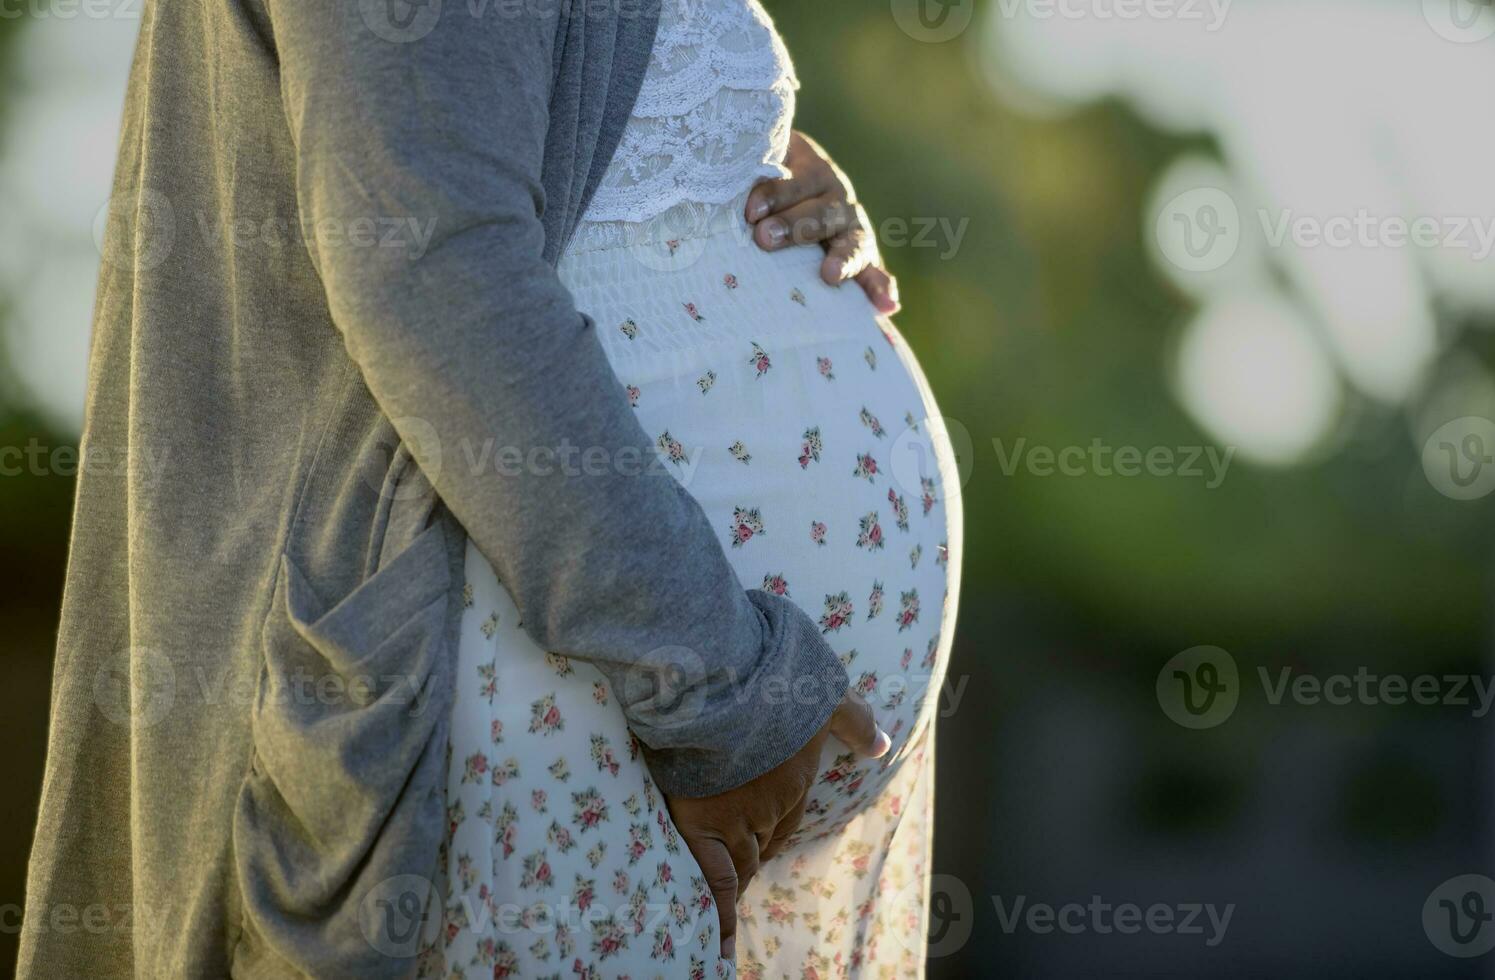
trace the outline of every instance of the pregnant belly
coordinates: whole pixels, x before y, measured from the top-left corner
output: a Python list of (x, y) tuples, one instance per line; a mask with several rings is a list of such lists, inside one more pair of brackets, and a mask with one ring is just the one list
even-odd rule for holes
[(876, 798), (906, 758), (918, 752), (938, 708), (955, 617), (961, 527), (958, 477), (939, 415), (913, 354), (889, 323), (877, 317), (859, 289), (827, 287), (818, 277), (819, 249), (764, 254), (734, 227), (710, 236), (569, 255), (560, 269), (580, 308), (595, 319), (612, 366), (628, 390), (639, 420), (714, 525), (742, 584), (787, 596), (812, 616), (894, 743), (885, 760), (857, 760), (834, 738), (828, 741), (800, 837), (829, 835)]

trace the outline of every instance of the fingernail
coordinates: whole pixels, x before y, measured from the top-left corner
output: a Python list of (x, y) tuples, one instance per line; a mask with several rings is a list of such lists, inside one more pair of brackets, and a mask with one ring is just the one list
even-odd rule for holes
[(769, 212), (770, 208), (766, 200), (758, 199), (749, 204), (748, 215), (748, 219), (755, 222), (766, 216)]
[(723, 958), (729, 960), (735, 960), (735, 937), (730, 937), (722, 941), (721, 949)]
[(780, 221), (775, 221), (766, 225), (768, 239), (771, 245), (781, 245), (788, 237), (789, 231), (786, 225)]
[(872, 751), (873, 758), (880, 758), (886, 754), (891, 748), (892, 742), (891, 737), (883, 730), (879, 727)]

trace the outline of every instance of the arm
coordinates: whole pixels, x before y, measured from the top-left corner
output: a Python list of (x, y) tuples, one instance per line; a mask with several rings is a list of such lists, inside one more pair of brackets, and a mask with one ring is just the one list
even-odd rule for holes
[[(681, 797), (707, 796), (742, 784), (792, 758), (824, 726), (848, 685), (844, 670), (807, 615), (781, 598), (742, 589), (699, 505), (654, 461), (650, 440), (638, 424), (594, 334), (544, 257), (542, 172), (556, 17), (449, 5), (428, 35), (406, 44), (383, 40), (368, 28), (352, 0), (269, 0), (285, 107), (295, 145), (299, 204), (305, 224), (395, 216), (435, 225), (425, 253), (312, 242), (308, 249), (326, 288), (330, 312), (375, 399), (404, 435), (442, 497), (509, 588), (529, 632), (544, 648), (595, 663), (606, 673), (664, 791)], [(541, 462), (512, 477), (469, 461), (508, 448)], [(654, 678), (664, 671), (686, 710), (657, 709)], [(774, 698), (763, 687), (793, 680), (809, 698)], [(436, 446), (405, 431), (435, 431)]]

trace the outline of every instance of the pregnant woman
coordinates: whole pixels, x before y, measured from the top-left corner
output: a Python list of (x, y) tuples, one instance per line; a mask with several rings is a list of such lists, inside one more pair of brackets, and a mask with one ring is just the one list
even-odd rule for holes
[[(748, 189), (759, 179), (784, 176), (797, 84), (789, 56), (758, 0), (665, 0), (646, 75), (619, 148), (558, 268), (578, 307), (597, 323), (605, 353), (664, 463), (700, 504), (741, 582), (796, 602), (812, 615), (893, 744), (880, 759), (860, 759), (834, 737), (821, 750), (799, 828), (738, 895), (735, 961), (744, 978), (910, 976), (922, 974), (933, 780), (933, 718), (954, 621), (960, 539), (958, 486), (932, 398), (907, 344), (858, 290), (832, 288), (820, 280), (820, 257), (805, 250), (761, 252), (743, 218)], [(712, 885), (686, 847), (602, 671), (538, 647), (489, 561), (470, 543), (447, 783), (448, 828), (441, 860), (440, 913), (430, 915), (423, 977), (724, 976), (717, 915), (728, 929), (733, 909), (715, 909)]]
[(960, 542), (959, 486), (934, 404), (908, 346), (878, 311), (894, 307), (887, 287), (833, 288), (848, 241), (800, 250), (770, 231), (826, 210), (799, 190), (807, 144), (790, 134), (795, 81), (787, 54), (757, 0), (590, 3), (429, 0), (148, 0), (141, 17), (103, 243), (74, 525), (53, 685), (48, 757), (20, 940), (21, 978), (441, 977), (910, 976), (922, 972), (936, 702), (955, 616)]

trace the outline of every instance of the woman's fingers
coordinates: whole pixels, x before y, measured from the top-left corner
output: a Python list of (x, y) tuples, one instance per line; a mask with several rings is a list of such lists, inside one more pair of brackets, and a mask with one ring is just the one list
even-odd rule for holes
[(791, 172), (788, 178), (761, 181), (751, 191), (746, 204), (745, 217), (751, 223), (755, 223), (773, 213), (784, 210), (806, 200), (824, 195), (835, 187), (836, 173), (827, 161), (805, 137), (796, 132), (792, 136), (784, 164)]
[(697, 861), (718, 909), (722, 958), (730, 960), (735, 957), (736, 912), (739, 878), (732, 855), (726, 843), (718, 838), (686, 838), (687, 846)]
[(758, 838), (751, 834), (746, 834), (728, 844), (737, 879), (736, 896), (740, 897), (746, 890), (749, 884), (760, 868), (760, 852)]
[(858, 208), (843, 199), (831, 197), (815, 197), (779, 211), (759, 222), (754, 232), (755, 241), (762, 247), (771, 251), (797, 245), (820, 243), (859, 227)]
[(751, 223), (756, 223), (769, 216), (825, 194), (830, 188), (829, 169), (803, 172), (787, 178), (765, 180), (758, 183), (751, 191), (746, 203), (746, 218)]
[(806, 792), (792, 809), (783, 817), (775, 828), (770, 839), (763, 846), (760, 852), (760, 861), (767, 862), (781, 852), (789, 839), (802, 823), (810, 794)]
[(826, 243), (827, 255), (822, 264), (822, 278), (828, 285), (837, 285), (848, 279), (854, 279), (877, 261), (876, 248), (870, 241), (870, 237), (864, 229), (858, 227), (833, 238)]
[(884, 269), (876, 265), (870, 265), (855, 276), (856, 280), (866, 293), (880, 314), (889, 315), (896, 313), (901, 307), (897, 280)]
[(867, 212), (856, 201), (848, 180), (814, 141), (794, 131), (784, 162), (791, 174), (788, 178), (760, 181), (750, 192), (745, 209), (746, 220), (754, 226), (753, 239), (762, 249), (775, 251), (797, 245), (822, 243), (828, 254), (821, 267), (822, 280), (833, 286), (855, 278), (879, 313), (890, 316), (900, 308), (896, 281), (882, 268)]
[(843, 701), (832, 716), (828, 726), (832, 734), (854, 752), (867, 758), (879, 758), (887, 753), (891, 745), (891, 739), (877, 724), (871, 708), (856, 692), (848, 692)]

